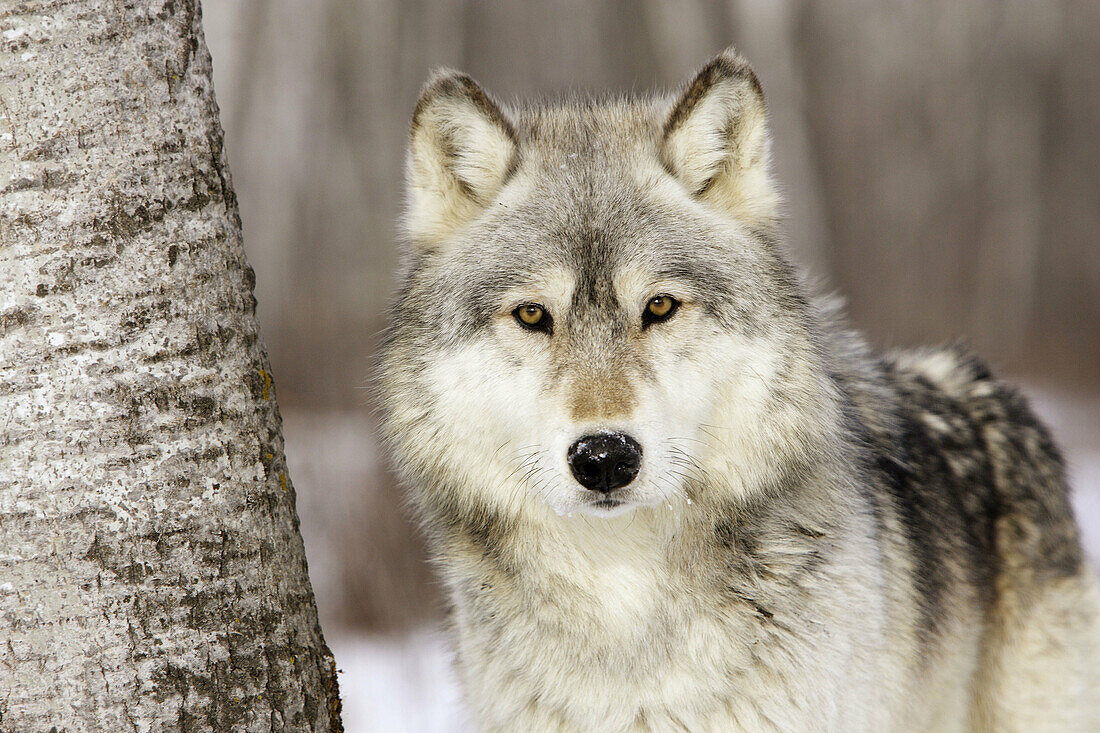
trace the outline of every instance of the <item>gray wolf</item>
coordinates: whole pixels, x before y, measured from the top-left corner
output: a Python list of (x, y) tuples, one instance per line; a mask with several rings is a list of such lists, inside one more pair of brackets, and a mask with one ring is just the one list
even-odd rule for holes
[(770, 172), (767, 118), (761, 85), (743, 58), (727, 50), (673, 96), (578, 98), (504, 106), (463, 73), (441, 70), (427, 84), (413, 114), (407, 169), (406, 258), (378, 373), (385, 435), (446, 587), (459, 674), (472, 715), (483, 730), (898, 731), (1097, 731), (1099, 593), (1081, 549), (1058, 449), (1019, 393), (994, 378), (979, 359), (957, 348), (874, 353), (828, 300), (815, 294), (782, 252), (779, 194)]

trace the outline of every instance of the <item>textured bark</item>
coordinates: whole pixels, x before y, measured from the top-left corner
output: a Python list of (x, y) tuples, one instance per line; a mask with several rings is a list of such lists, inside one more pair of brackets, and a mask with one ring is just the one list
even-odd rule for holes
[(319, 628), (282, 447), (281, 428), (269, 368), (254, 316), (253, 273), (244, 260), (236, 201), (230, 183), (197, 2), (186, 0), (48, 0), (19, 3), (0, 0), (0, 731), (341, 730), (335, 668)]

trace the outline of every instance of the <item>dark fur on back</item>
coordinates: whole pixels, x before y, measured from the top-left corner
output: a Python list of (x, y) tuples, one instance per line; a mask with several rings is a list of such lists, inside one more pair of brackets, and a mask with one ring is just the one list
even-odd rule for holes
[[(891, 501), (883, 510), (897, 513), (915, 562), (913, 580), (920, 593), (923, 640), (931, 642), (943, 617), (951, 612), (951, 601), (961, 587), (968, 589), (986, 612), (994, 607), (1001, 591), (1029, 598), (1049, 582), (1082, 573), (1083, 555), (1065, 478), (1062, 458), (1049, 433), (1015, 389), (994, 379), (986, 365), (961, 348), (888, 355), (877, 363), (878, 378), (888, 392), (889, 401), (876, 406), (888, 416), (885, 426), (882, 414), (856, 416), (856, 429), (866, 436), (869, 470)], [(955, 366), (951, 372), (932, 376), (920, 368), (930, 359)]]

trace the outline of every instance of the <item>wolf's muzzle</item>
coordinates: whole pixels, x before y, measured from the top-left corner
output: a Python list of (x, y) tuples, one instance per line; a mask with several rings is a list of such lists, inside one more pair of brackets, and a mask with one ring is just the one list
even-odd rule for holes
[(568, 449), (567, 459), (575, 479), (588, 490), (608, 493), (631, 483), (640, 471), (642, 452), (640, 444), (630, 436), (622, 433), (608, 433), (583, 436)]

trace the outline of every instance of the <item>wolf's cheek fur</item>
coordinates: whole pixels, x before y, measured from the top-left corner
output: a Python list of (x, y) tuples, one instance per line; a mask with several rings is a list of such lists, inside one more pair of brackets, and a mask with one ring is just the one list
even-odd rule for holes
[(716, 329), (702, 329), (679, 340), (685, 345), (656, 356), (655, 381), (651, 389), (644, 389), (637, 421), (653, 436), (653, 468), (673, 478), (688, 499), (719, 504), (740, 501), (776, 481), (776, 446), (791, 440), (793, 434), (807, 430), (808, 419), (787, 395), (801, 391), (791, 380), (781, 345), (765, 337), (750, 338)]
[(424, 372), (422, 385), (431, 395), (432, 409), (427, 419), (432, 423), (434, 462), (448, 475), (458, 476), (464, 488), (479, 495), (482, 501), (509, 516), (514, 516), (529, 499), (525, 489), (547, 479), (544, 430), (549, 406), (539, 397), (541, 386), (538, 369), (517, 366), (504, 347), (490, 339), (481, 339), (446, 351)]

